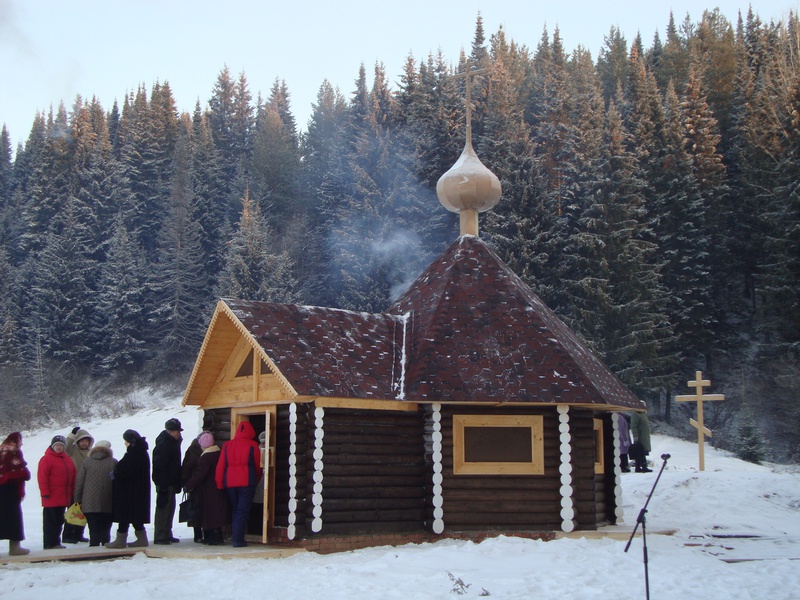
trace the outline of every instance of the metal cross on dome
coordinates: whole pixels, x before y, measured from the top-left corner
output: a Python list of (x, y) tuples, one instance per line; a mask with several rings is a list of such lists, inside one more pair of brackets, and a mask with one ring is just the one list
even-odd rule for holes
[(697, 402), (697, 420), (690, 418), (690, 424), (697, 429), (698, 433), (699, 459), (699, 470), (704, 472), (704, 440), (705, 436), (712, 437), (712, 432), (704, 426), (704, 422), (703, 401), (720, 401), (725, 400), (724, 394), (703, 394), (703, 388), (711, 385), (710, 380), (702, 380), (702, 371), (696, 371), (696, 380), (687, 382), (687, 387), (696, 387), (696, 393), (692, 395), (682, 395), (674, 397), (677, 402)]
[(484, 68), (480, 69), (474, 69), (471, 67), (475, 64), (471, 61), (465, 61), (466, 70), (464, 72), (451, 76), (454, 78), (465, 78), (466, 82), (466, 98), (465, 102), (466, 106), (466, 144), (471, 146), (472, 142), (471, 111), (472, 113), (471, 94), (471, 77), (480, 74), (487, 72), (488, 69)]

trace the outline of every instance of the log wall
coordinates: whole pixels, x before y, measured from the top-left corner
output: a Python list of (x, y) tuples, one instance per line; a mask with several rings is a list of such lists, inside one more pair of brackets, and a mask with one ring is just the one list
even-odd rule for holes
[[(426, 477), (426, 467), (423, 448), (423, 420), (420, 412), (379, 411), (332, 408), (325, 408), (324, 416), (322, 534), (422, 531), (425, 514), (424, 488)], [(311, 444), (306, 455), (309, 466), (313, 467), (313, 426), (309, 430)], [(313, 468), (307, 472), (308, 490), (313, 488)], [(305, 509), (307, 519), (311, 519), (312, 503), (307, 501)]]
[(230, 439), (230, 433), (232, 414), (231, 408), (218, 408), (214, 409), (204, 409), (203, 430), (207, 431), (211, 431), (214, 436), (215, 443), (221, 448), (224, 443)]
[[(559, 424), (557, 410), (547, 408), (505, 407), (499, 408), (442, 405), (443, 500), (445, 535), (454, 531), (497, 530), (514, 531), (561, 530), (560, 458)], [(454, 414), (529, 415), (542, 415), (544, 419), (544, 463), (545, 471), (543, 475), (455, 475), (453, 471), (453, 430), (452, 423)], [(578, 529), (595, 529), (597, 524), (597, 504), (594, 468), (594, 442), (593, 415), (591, 411), (571, 409), (569, 423), (572, 436), (573, 499)], [(433, 521), (432, 492), (432, 453), (430, 412), (428, 408), (426, 423), (426, 459), (429, 464), (429, 473), (426, 483), (426, 496), (427, 522)]]

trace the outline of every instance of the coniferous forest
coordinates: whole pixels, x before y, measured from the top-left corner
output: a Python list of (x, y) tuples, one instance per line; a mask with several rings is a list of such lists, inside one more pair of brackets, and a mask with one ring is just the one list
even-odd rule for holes
[(700, 369), (726, 401), (706, 404), (706, 423), (714, 432), (713, 443), (743, 453), (762, 446), (771, 460), (800, 460), (800, 22), (794, 13), (784, 22), (765, 22), (752, 10), (732, 24), (717, 11), (706, 11), (700, 21), (670, 17), (665, 38), (627, 40), (612, 26), (597, 58), (582, 48), (564, 49), (558, 31), (544, 31), (535, 49), (518, 44), (501, 30), (487, 35), (479, 15), (469, 49), (456, 58), (433, 54), (420, 61), (409, 56), (394, 86), (382, 66), (354, 68), (355, 84), (346, 94), (322, 81), (306, 130), (301, 131), (292, 114), (290, 89), (278, 78), (266, 98), (250, 89), (246, 74), (218, 73), (205, 107), (177, 108), (168, 81), (140, 87), (109, 108), (81, 96), (35, 117), (27, 141), (14, 150), (4, 126), (0, 146), (0, 423), (31, 426), (69, 410), (82, 389), (188, 376), (217, 298), (229, 296), (379, 312), (458, 235), (457, 218), (438, 205), (434, 184), (461, 154), (465, 130), (464, 78), (452, 77), (470, 66), (486, 71), (472, 78), (473, 142), (479, 157), (502, 181), (503, 198), (481, 221), (481, 236), (649, 406), (656, 424), (692, 435), (687, 423), (693, 407), (673, 400)]

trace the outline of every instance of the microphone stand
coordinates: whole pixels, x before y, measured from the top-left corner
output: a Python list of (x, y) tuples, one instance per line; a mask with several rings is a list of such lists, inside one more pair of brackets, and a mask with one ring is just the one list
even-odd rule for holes
[(645, 578), (646, 599), (650, 600), (649, 586), (648, 557), (646, 537), (646, 517), (647, 507), (653, 494), (670, 456), (670, 454), (662, 454), (663, 463), (644, 505), (640, 511), (633, 531), (625, 547), (624, 552), (628, 552), (640, 523), (642, 528), (643, 554), (643, 558)]

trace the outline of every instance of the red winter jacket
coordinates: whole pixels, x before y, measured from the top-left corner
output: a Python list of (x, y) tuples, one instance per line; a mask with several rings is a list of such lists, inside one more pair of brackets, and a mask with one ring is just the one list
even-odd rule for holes
[(239, 487), (255, 486), (262, 475), (261, 456), (259, 447), (255, 440), (255, 430), (249, 422), (243, 421), (237, 428), (234, 438), (223, 445), (215, 473), (216, 484), (219, 489)]
[(38, 472), (37, 476), (42, 500), (42, 506), (46, 508), (51, 507), (66, 507), (72, 504), (77, 472), (73, 461), (65, 452), (57, 453), (48, 447), (38, 464)]

